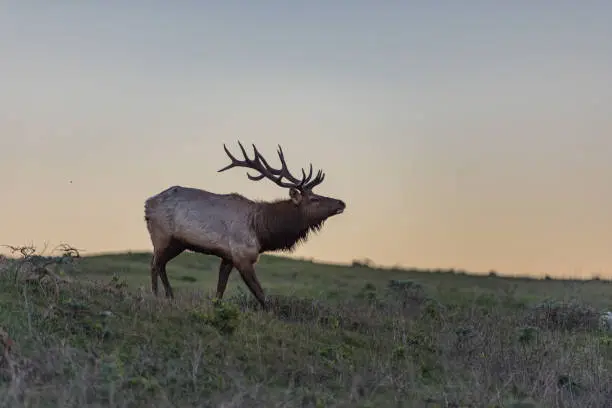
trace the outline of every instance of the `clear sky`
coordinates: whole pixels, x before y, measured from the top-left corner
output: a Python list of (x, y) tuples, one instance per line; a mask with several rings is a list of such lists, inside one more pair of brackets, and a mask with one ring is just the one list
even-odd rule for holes
[(241, 169), (217, 173), (227, 162), (222, 143), (237, 151), (236, 140), (255, 144), (276, 164), (275, 145), (282, 144), (290, 167), (296, 171), (310, 162), (326, 171), (326, 181), (314, 191), (344, 199), (348, 208), (294, 254), (338, 263), (368, 257), (378, 264), (424, 267), (455, 267), (473, 271), (560, 276), (612, 276), (612, 2), (606, 1), (335, 1), (203, 1), (93, 2), (3, 1), (0, 7), (0, 170), (3, 176), (0, 218), (0, 244), (71, 244), (88, 252), (151, 249), (143, 217), (144, 199), (176, 183), (217, 192), (239, 192), (253, 199), (287, 198), (287, 192), (269, 182), (250, 182)]

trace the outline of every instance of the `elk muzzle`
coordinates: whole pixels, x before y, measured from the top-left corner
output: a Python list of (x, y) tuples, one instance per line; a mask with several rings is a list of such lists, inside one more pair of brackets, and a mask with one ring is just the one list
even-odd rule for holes
[(346, 206), (345, 202), (341, 200), (337, 200), (337, 207), (334, 213), (334, 215), (340, 214), (343, 213), (346, 207)]

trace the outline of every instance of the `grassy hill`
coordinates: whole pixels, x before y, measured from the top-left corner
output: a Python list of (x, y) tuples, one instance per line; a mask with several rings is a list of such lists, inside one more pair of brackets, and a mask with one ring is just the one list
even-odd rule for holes
[(224, 302), (215, 302), (210, 298), (216, 286), (218, 259), (186, 252), (168, 265), (168, 273), (176, 293), (175, 301), (150, 296), (149, 253), (125, 253), (79, 258), (74, 268), (58, 267), (55, 277), (15, 271), (16, 262), (0, 264), (0, 380), (0, 407), (95, 406), (130, 407), (469, 407), (606, 407), (612, 402), (612, 336), (599, 329), (599, 311), (612, 308), (612, 285), (604, 281), (569, 281), (508, 278), (435, 271), (410, 271), (328, 265), (264, 255), (257, 266), (258, 275), (274, 306), (270, 313), (261, 312), (235, 270), (232, 274)]

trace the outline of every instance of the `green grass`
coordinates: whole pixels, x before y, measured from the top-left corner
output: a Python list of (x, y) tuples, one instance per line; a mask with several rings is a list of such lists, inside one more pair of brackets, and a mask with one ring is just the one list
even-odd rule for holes
[[(218, 259), (186, 252), (168, 265), (168, 274), (176, 293), (175, 301), (150, 296), (149, 253), (134, 253), (93, 256), (80, 259), (75, 271), (66, 270), (75, 281), (13, 279), (13, 264), (0, 267), (0, 352), (0, 407), (95, 406), (130, 407), (466, 407), (603, 407), (612, 400), (612, 336), (598, 329), (598, 311), (612, 308), (612, 285), (605, 281), (574, 281), (519, 279), (430, 271), (409, 271), (327, 265), (264, 255), (257, 266), (258, 276), (271, 299), (272, 312), (262, 313), (234, 270), (223, 302), (213, 302), (210, 298), (216, 286)], [(3, 346), (10, 337), (11, 348)]]

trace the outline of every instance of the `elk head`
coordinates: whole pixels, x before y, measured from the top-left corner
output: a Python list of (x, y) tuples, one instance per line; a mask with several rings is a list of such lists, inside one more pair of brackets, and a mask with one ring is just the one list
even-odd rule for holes
[(345, 203), (341, 200), (316, 194), (312, 191), (314, 187), (322, 183), (326, 175), (320, 170), (313, 179), (312, 163), (308, 175), (302, 168), (302, 178), (298, 179), (289, 172), (281, 146), (278, 146), (278, 154), (281, 164), (281, 168), (277, 169), (270, 166), (253, 143), (255, 157), (251, 160), (240, 142), (238, 142), (245, 160), (237, 160), (228, 150), (224, 143), (224, 150), (231, 160), (230, 164), (217, 171), (221, 172), (234, 167), (243, 167), (255, 170), (261, 174), (253, 176), (247, 172), (247, 177), (254, 182), (267, 178), (279, 186), (289, 189), (290, 202), (299, 212), (309, 225), (316, 225), (320, 224), (330, 217), (342, 213), (346, 207)]

